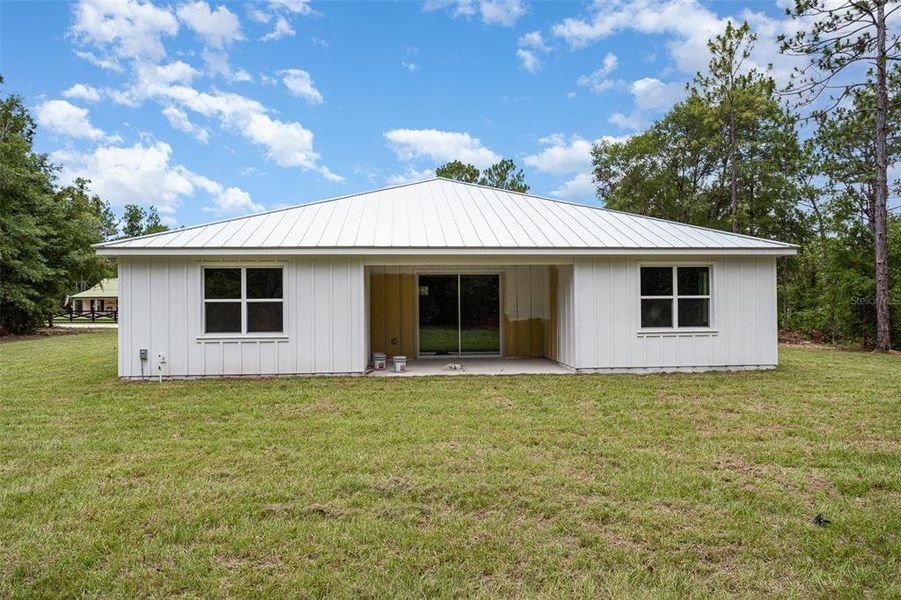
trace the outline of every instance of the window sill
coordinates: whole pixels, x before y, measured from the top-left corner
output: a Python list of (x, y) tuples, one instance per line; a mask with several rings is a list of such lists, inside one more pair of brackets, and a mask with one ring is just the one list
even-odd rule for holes
[(220, 342), (225, 341), (287, 341), (289, 337), (285, 334), (279, 333), (273, 334), (205, 334), (196, 337), (196, 342), (205, 342), (216, 341)]
[(658, 328), (654, 329), (641, 329), (637, 331), (637, 336), (693, 336), (704, 335), (713, 336), (718, 335), (718, 330), (713, 328)]

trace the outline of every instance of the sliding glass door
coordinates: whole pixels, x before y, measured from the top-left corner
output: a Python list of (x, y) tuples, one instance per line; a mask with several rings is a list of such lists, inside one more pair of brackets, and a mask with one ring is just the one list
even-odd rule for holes
[(499, 275), (460, 275), (460, 349), (463, 354), (482, 354), (495, 355), (500, 353), (500, 312)]
[(421, 355), (450, 355), (469, 354), (500, 355), (500, 295), (499, 274), (460, 275), (419, 275), (419, 351)]
[(458, 304), (459, 298), (458, 289), (459, 279), (458, 275), (420, 275), (419, 280), (419, 353), (441, 355), (458, 354), (459, 350)]

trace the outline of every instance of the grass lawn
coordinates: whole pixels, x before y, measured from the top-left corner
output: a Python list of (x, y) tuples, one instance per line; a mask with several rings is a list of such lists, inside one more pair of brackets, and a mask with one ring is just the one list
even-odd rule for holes
[[(123, 382), (116, 380), (116, 332), (102, 332), (0, 343), (0, 596), (507, 596), (862, 596), (901, 596), (901, 363), (900, 357), (810, 349), (782, 349), (778, 371), (660, 376), (542, 376), (405, 378), (337, 378)], [(812, 524), (817, 512), (833, 521), (824, 528)]]
[[(457, 354), (460, 342), (459, 338), (460, 332), (457, 328), (448, 328), (429, 326), (422, 326), (420, 330), (420, 342), (419, 347), (424, 351), (446, 354)], [(500, 344), (499, 335), (499, 328), (475, 328), (463, 329), (462, 338), (463, 352), (478, 353), (499, 353)]]

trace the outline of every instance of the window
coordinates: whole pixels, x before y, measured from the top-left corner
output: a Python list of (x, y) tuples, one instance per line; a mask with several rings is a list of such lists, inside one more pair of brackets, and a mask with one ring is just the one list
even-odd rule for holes
[(255, 268), (235, 267), (221, 268), (203, 268), (205, 333), (281, 333), (283, 329), (283, 269), (279, 267)]
[(705, 328), (710, 326), (710, 266), (643, 266), (640, 268), (641, 328)]

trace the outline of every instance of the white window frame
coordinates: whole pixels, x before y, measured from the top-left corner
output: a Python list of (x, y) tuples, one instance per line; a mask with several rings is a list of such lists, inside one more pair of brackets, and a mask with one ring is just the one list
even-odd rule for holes
[[(637, 315), (638, 319), (638, 329), (640, 333), (668, 333), (715, 332), (714, 311), (714, 291), (715, 273), (714, 264), (710, 262), (643, 262), (638, 264), (638, 275), (637, 279), (639, 302)], [(709, 293), (705, 295), (678, 295), (678, 274), (676, 270), (680, 267), (708, 267), (709, 287)], [(641, 295), (641, 268), (660, 268), (669, 267), (672, 273), (672, 295)], [(643, 327), (641, 321), (641, 304), (643, 300), (655, 300), (671, 300), (672, 320), (672, 327)], [(708, 299), (708, 326), (690, 326), (680, 327), (678, 321), (678, 299)]]
[[(202, 338), (232, 338), (236, 337), (257, 338), (280, 338), (285, 336), (286, 324), (286, 317), (285, 308), (287, 285), (285, 277), (285, 269), (283, 264), (240, 264), (213, 263), (201, 265), (200, 273), (201, 285), (201, 300), (202, 304), (201, 319)], [(246, 282), (246, 269), (280, 269), (282, 273), (282, 298), (247, 299)], [(232, 298), (224, 299), (206, 298), (205, 289), (205, 273), (206, 269), (239, 269), (241, 277), (240, 290), (240, 298)], [(248, 332), (247, 327), (247, 308), (249, 303), (277, 303), (282, 303), (282, 331), (276, 332)], [(233, 303), (240, 303), (241, 330), (233, 332), (206, 332), (206, 307), (208, 302)]]

